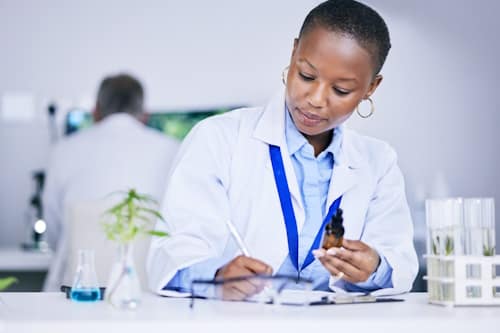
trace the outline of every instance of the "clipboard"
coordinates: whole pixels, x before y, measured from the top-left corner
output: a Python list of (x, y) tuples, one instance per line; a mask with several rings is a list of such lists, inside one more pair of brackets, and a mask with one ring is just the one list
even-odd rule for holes
[(370, 294), (363, 295), (351, 295), (331, 297), (327, 296), (322, 297), (319, 301), (310, 302), (309, 304), (310, 306), (325, 305), (337, 305), (354, 304), (377, 303), (398, 302), (402, 302), (405, 300), (400, 298), (382, 297), (377, 297)]

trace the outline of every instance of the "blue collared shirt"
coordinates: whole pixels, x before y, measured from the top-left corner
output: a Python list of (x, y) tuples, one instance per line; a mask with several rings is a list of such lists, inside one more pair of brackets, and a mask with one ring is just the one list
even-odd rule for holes
[[(296, 128), (287, 109), (286, 114), (285, 135), (286, 141), (300, 190), (306, 218), (305, 223), (299, 233), (299, 267), (303, 263), (327, 213), (328, 209), (326, 205), (329, 186), (334, 164), (334, 158), (340, 149), (343, 137), (343, 127), (339, 126), (334, 131), (333, 139), (327, 148), (316, 157), (312, 146)], [(204, 261), (178, 271), (174, 277), (164, 289), (174, 288), (189, 289), (192, 279), (212, 279), (219, 268), (225, 264), (221, 257)], [(375, 289), (392, 287), (391, 277), (392, 269), (385, 258), (381, 256), (381, 262), (377, 270), (364, 283), (351, 284), (344, 281), (342, 287), (349, 291), (370, 291)], [(301, 277), (313, 280), (313, 288), (319, 290), (328, 290), (329, 273), (322, 265), (319, 260), (315, 260), (300, 273)], [(297, 272), (288, 255), (276, 273), (281, 274), (296, 276)]]
[[(299, 267), (302, 265), (328, 211), (327, 199), (331, 176), (334, 171), (334, 158), (339, 153), (343, 137), (343, 125), (335, 128), (332, 140), (325, 150), (315, 157), (313, 147), (297, 129), (287, 109), (286, 116), (285, 136), (288, 148), (301, 194), (303, 204), (305, 211), (305, 223), (299, 233)], [(381, 262), (377, 270), (364, 283), (351, 284), (344, 281), (341, 287), (350, 291), (370, 291), (375, 289), (392, 287), (391, 277), (392, 269), (385, 258), (381, 256)], [(313, 280), (313, 289), (328, 290), (329, 272), (324, 268), (319, 260), (315, 260), (300, 273), (301, 277)], [(297, 275), (297, 271), (293, 265), (289, 255), (279, 269), (277, 274)]]

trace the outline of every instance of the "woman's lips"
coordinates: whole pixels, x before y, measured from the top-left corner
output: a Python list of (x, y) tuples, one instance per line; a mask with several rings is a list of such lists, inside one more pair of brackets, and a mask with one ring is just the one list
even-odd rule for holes
[(318, 124), (324, 120), (323, 118), (317, 115), (311, 113), (305, 112), (304, 112), (298, 108), (296, 108), (296, 112), (298, 116), (298, 121), (306, 126), (310, 127), (318, 125)]

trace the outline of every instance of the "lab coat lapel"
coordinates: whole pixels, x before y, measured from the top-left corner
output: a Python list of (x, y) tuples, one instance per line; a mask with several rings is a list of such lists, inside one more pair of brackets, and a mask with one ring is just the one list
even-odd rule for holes
[(332, 202), (354, 187), (355, 187), (359, 180), (359, 174), (360, 170), (363, 166), (362, 159), (357, 150), (349, 145), (350, 140), (349, 137), (350, 133), (346, 130), (343, 137), (341, 147), (337, 156), (334, 157), (335, 161), (329, 188), (327, 200), (327, 207), (331, 206)]
[[(266, 107), (254, 131), (254, 137), (269, 144), (279, 146), (281, 151), (284, 166), (293, 206), (298, 229), (299, 233), (305, 221), (305, 213), (299, 188), (297, 180), (286, 142), (285, 137), (285, 100), (284, 89), (282, 89), (270, 102)], [(267, 166), (268, 172), (273, 172), (271, 160), (269, 159)]]
[(305, 222), (305, 210), (303, 206), (302, 199), (296, 175), (295, 174), (295, 170), (293, 166), (289, 152), (287, 148), (286, 144), (284, 144), (281, 150), (285, 172), (294, 210), (297, 225), (297, 229), (299, 233), (303, 226)]
[(349, 190), (356, 185), (357, 181), (357, 177), (356, 176), (357, 170), (354, 169), (346, 165), (335, 165), (333, 170), (332, 177), (330, 183), (327, 201), (327, 207), (330, 207), (331, 203)]
[(253, 137), (268, 144), (279, 146), (281, 147), (285, 142), (285, 135), (284, 137), (285, 129), (285, 101), (284, 90), (281, 90), (265, 107), (261, 117), (256, 125), (253, 133)]

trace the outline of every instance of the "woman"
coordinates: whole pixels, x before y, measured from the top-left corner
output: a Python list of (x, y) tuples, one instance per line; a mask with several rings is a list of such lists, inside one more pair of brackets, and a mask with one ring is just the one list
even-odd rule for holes
[[(393, 149), (383, 142), (357, 134), (342, 125), (364, 101), (370, 104), (370, 115), (375, 111), (371, 97), (382, 80), (380, 71), (390, 48), (389, 34), (383, 19), (372, 9), (355, 1), (332, 0), (320, 4), (308, 14), (293, 47), (290, 64), (283, 77), (285, 88), (263, 108), (240, 109), (207, 120), (196, 126), (185, 140), (169, 182), (163, 209), (172, 238), (153, 240), (148, 261), (148, 267), (151, 287), (156, 291), (166, 288), (188, 288), (193, 278), (227, 278), (256, 274), (291, 274), (314, 280), (314, 288), (326, 290), (369, 291), (390, 287), (392, 292), (404, 292), (410, 289), (418, 268), (417, 258), (412, 243), (413, 229), (404, 191), (404, 183)], [(339, 206), (344, 212), (345, 237), (342, 248), (319, 249), (324, 226)], [(249, 283), (230, 284), (223, 292), (226, 299), (242, 299), (259, 291), (260, 287)], [(228, 219), (240, 233), (252, 256), (241, 255), (225, 224)]]

